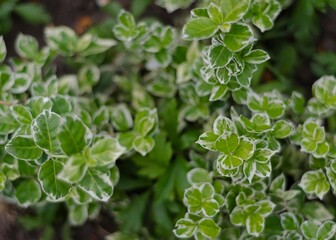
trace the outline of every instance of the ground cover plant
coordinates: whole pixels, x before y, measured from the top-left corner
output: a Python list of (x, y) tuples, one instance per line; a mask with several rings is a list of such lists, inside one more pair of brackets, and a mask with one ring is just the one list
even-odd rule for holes
[[(20, 222), (27, 230), (40, 229), (45, 239), (72, 239), (69, 226), (79, 226), (99, 217), (101, 212), (109, 213), (116, 227), (106, 238), (113, 239), (335, 239), (336, 145), (335, 139), (336, 81), (333, 65), (335, 57), (332, 52), (316, 53), (314, 38), (318, 28), (314, 19), (324, 12), (336, 7), (335, 1), (320, 0), (310, 1), (250, 0), (176, 1), (162, 0), (155, 3), (171, 12), (187, 8), (188, 15), (175, 26), (164, 24), (153, 18), (137, 18), (150, 2), (131, 6), (131, 11), (123, 10), (115, 4), (103, 4), (103, 10), (117, 17), (93, 27), (82, 35), (65, 26), (47, 27), (44, 32), (46, 44), (42, 47), (32, 35), (19, 34), (15, 43), (16, 57), (8, 58), (5, 41), (0, 37), (0, 189), (3, 200), (34, 210), (34, 214), (21, 217)], [(293, 79), (301, 61), (315, 52), (313, 70), (317, 78), (309, 87), (309, 92)], [(67, 69), (62, 75), (57, 71), (60, 61)], [(61, 222), (61, 234), (54, 226)]]

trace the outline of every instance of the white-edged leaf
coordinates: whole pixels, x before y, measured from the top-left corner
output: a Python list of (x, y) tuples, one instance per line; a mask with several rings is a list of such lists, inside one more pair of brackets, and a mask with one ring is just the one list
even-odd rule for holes
[(44, 110), (34, 121), (32, 126), (33, 136), (35, 143), (42, 149), (48, 153), (53, 154), (61, 154), (61, 145), (58, 139), (58, 134), (61, 123), (61, 118), (58, 114), (54, 113), (49, 110)]
[(42, 155), (43, 151), (37, 146), (32, 138), (28, 136), (15, 136), (9, 141), (5, 147), (5, 150), (11, 155), (16, 158), (30, 161), (39, 159)]
[(115, 161), (125, 152), (126, 148), (121, 145), (120, 144), (117, 139), (109, 137), (107, 137), (97, 141), (92, 147), (91, 154), (92, 152), (92, 157), (95, 161), (96, 166), (107, 166), (111, 167), (115, 165)]
[(82, 121), (82, 120), (75, 116), (68, 115), (64, 120), (61, 126), (57, 136), (60, 143), (62, 149), (64, 153), (70, 156), (73, 154), (82, 152), (85, 147), (88, 146), (91, 141), (92, 137), (92, 134)]
[(97, 200), (107, 202), (112, 195), (113, 191), (114, 188), (110, 178), (110, 173), (107, 169), (103, 169), (89, 168), (86, 173), (84, 177), (78, 184), (81, 189)]
[(37, 182), (33, 179), (25, 179), (16, 187), (15, 196), (19, 204), (26, 207), (29, 206), (36, 204), (42, 196), (42, 192), (39, 183)]
[(43, 190), (51, 201), (61, 201), (65, 199), (69, 193), (70, 189), (70, 184), (69, 184), (64, 181), (57, 178), (57, 175), (60, 173), (63, 168), (64, 164), (61, 162), (57, 160), (51, 159), (49, 159), (41, 165), (41, 166), (38, 173), (38, 180), (39, 180)]

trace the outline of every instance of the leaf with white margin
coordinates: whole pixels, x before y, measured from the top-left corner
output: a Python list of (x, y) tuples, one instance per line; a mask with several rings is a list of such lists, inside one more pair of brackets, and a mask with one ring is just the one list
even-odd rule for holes
[(255, 146), (252, 140), (244, 136), (242, 137), (240, 137), (239, 144), (235, 151), (234, 150), (234, 155), (241, 158), (241, 159), (246, 160), (253, 156), (255, 150)]
[(238, 1), (234, 0), (222, 0), (221, 3), (221, 9), (223, 13), (224, 17), (224, 22), (227, 23), (233, 23), (238, 21), (241, 20), (248, 10), (250, 5), (251, 0), (242, 0)]
[(6, 46), (4, 41), (3, 36), (0, 36), (0, 62), (1, 64), (4, 60), (6, 56), (7, 52)]
[(30, 111), (27, 107), (20, 105), (16, 105), (11, 107), (11, 111), (13, 115), (14, 118), (20, 123), (26, 125), (30, 125), (33, 120), (33, 119), (32, 115)]
[(70, 156), (73, 154), (79, 153), (83, 151), (85, 147), (89, 145), (91, 141), (92, 137), (92, 133), (90, 131), (81, 120), (77, 116), (69, 115), (67, 116), (66, 116), (61, 126), (57, 136), (60, 143), (62, 149), (64, 153)]
[(256, 163), (252, 160), (247, 160), (249, 161), (245, 161), (243, 166), (243, 170), (244, 176), (248, 179), (249, 183), (251, 183), (256, 171)]
[(80, 154), (74, 154), (67, 160), (62, 170), (57, 176), (59, 178), (67, 182), (72, 183), (78, 182), (82, 180), (85, 175), (88, 168), (88, 160), (84, 155)]
[(15, 44), (15, 49), (19, 56), (23, 58), (26, 58), (32, 60), (38, 55), (39, 48), (37, 40), (33, 37), (29, 35), (25, 35), (20, 33), (16, 39)]
[(215, 45), (210, 47), (209, 52), (209, 58), (211, 65), (212, 68), (219, 68), (224, 67), (229, 63), (232, 58), (232, 52), (222, 44), (218, 44), (220, 45)]
[(43, 151), (37, 146), (32, 138), (28, 136), (15, 136), (9, 141), (5, 147), (5, 149), (8, 153), (14, 157), (19, 159), (31, 161), (39, 159), (42, 155)]
[(92, 157), (95, 161), (96, 166), (107, 166), (111, 167), (115, 165), (116, 160), (125, 152), (126, 148), (121, 145), (120, 144), (117, 139), (109, 137), (106, 137), (95, 142), (91, 149)]
[(54, 113), (49, 110), (44, 110), (34, 121), (32, 127), (33, 137), (35, 142), (39, 147), (45, 151), (50, 154), (61, 154), (61, 146), (60, 142), (58, 138), (59, 129), (61, 124), (61, 118), (58, 114)]
[(187, 173), (187, 178), (189, 183), (193, 185), (201, 184), (206, 182), (211, 183), (212, 181), (211, 173), (209, 173), (206, 169), (200, 168), (195, 168), (193, 169)]
[(212, 37), (218, 30), (219, 28), (220, 27), (208, 18), (206, 17), (200, 17), (191, 20), (184, 26), (182, 31), (183, 37), (184, 39), (189, 40), (199, 40), (206, 39)]
[(78, 226), (83, 225), (88, 218), (88, 205), (86, 204), (76, 205), (78, 204), (70, 204), (70, 206), (68, 206), (69, 213), (68, 218), (70, 223), (74, 226)]
[(32, 82), (32, 77), (25, 73), (14, 73), (14, 83), (10, 90), (12, 93), (17, 94), (23, 93), (27, 91), (30, 86)]
[(248, 233), (256, 237), (260, 235), (260, 234), (263, 230), (265, 226), (265, 220), (263, 216), (260, 214), (256, 213), (248, 216), (246, 220), (246, 228)]
[(267, 52), (264, 51), (260, 49), (255, 49), (257, 50), (253, 50), (244, 55), (243, 58), (245, 62), (253, 64), (260, 64), (264, 62), (265, 62), (270, 59), (270, 57)]
[(331, 221), (327, 221), (320, 225), (319, 227), (316, 235), (316, 239), (319, 240), (328, 240), (335, 236), (336, 230), (336, 226), (335, 222)]
[(221, 135), (227, 131), (236, 133), (237, 131), (235, 125), (232, 121), (232, 120), (224, 116), (220, 115), (215, 119), (215, 120), (213, 124), (213, 132), (218, 135)]
[(14, 132), (19, 128), (19, 124), (12, 115), (13, 114), (7, 113), (0, 113), (0, 135), (5, 135), (10, 134)]
[(204, 148), (209, 150), (216, 151), (215, 143), (219, 136), (216, 134), (210, 131), (203, 133), (196, 142), (198, 144)]
[(19, 204), (26, 207), (29, 206), (36, 204), (40, 199), (42, 195), (42, 192), (39, 183), (33, 179), (26, 179), (19, 183), (19, 184), (15, 189), (15, 196)]
[(207, 12), (211, 20), (215, 23), (219, 25), (223, 23), (223, 19), (224, 20), (222, 11), (216, 4), (212, 3), (211, 2), (207, 9)]
[(299, 227), (299, 222), (296, 216), (291, 212), (285, 212), (280, 215), (281, 225), (284, 230), (297, 230)]
[(66, 182), (57, 178), (57, 176), (62, 170), (64, 166), (65, 165), (61, 162), (53, 159), (49, 159), (41, 165), (41, 166), (38, 173), (38, 180), (39, 180), (43, 190), (48, 196), (48, 198), (52, 201), (61, 201), (65, 199), (69, 193), (71, 186)]
[(285, 120), (279, 120), (274, 124), (273, 129), (271, 133), (275, 138), (282, 139), (288, 137), (293, 134), (294, 130), (294, 126), (293, 123), (290, 122)]
[(197, 222), (196, 224), (193, 220), (185, 218), (181, 218), (183, 219), (179, 219), (176, 223), (175, 228), (173, 231), (176, 236), (182, 238), (188, 238), (192, 237), (195, 233), (197, 229)]
[(270, 188), (270, 192), (276, 192), (280, 191), (281, 192), (285, 191), (286, 183), (286, 179), (283, 173), (280, 174), (280, 175), (273, 179), (273, 181), (271, 183)]
[(109, 200), (113, 193), (113, 188), (114, 190), (113, 184), (110, 178), (110, 173), (107, 169), (89, 168), (86, 173), (84, 177), (78, 184), (79, 187), (84, 191), (97, 200), (105, 202)]
[(323, 171), (321, 170), (317, 170), (315, 171), (309, 171), (304, 174), (301, 179), (301, 181), (299, 185), (306, 193), (315, 194), (316, 194), (318, 198), (322, 200), (325, 194), (329, 191), (330, 187), (330, 185)]
[(319, 222), (316, 220), (307, 220), (301, 224), (301, 229), (302, 233), (306, 239), (316, 239), (316, 235), (319, 227)]
[(241, 23), (237, 23), (233, 25), (232, 25), (230, 30), (229, 32), (225, 34), (223, 41), (226, 47), (230, 50), (234, 52), (240, 51), (241, 50), (249, 44), (255, 41), (256, 40), (253, 35), (253, 31), (252, 31), (251, 27), (246, 24)]
[(198, 224), (198, 232), (200, 233), (207, 238), (214, 239), (217, 237), (220, 232), (221, 228), (215, 223), (213, 219), (205, 218), (204, 218), (200, 220)]
[(154, 139), (150, 136), (142, 137), (144, 136), (136, 136), (134, 140), (132, 145), (134, 149), (135, 150), (141, 154), (143, 156), (144, 156), (151, 151), (154, 147), (155, 143)]
[(133, 121), (131, 113), (126, 104), (120, 104), (112, 108), (111, 113), (111, 118), (114, 129), (115, 128), (120, 131), (125, 131), (129, 129), (133, 126)]

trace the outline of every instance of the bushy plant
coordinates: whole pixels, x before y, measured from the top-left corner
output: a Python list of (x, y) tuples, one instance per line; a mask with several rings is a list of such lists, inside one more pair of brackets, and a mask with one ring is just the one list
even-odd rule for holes
[[(336, 190), (336, 151), (335, 138), (336, 78), (330, 75), (323, 76), (312, 85), (312, 97), (308, 100), (298, 91), (275, 89), (264, 92), (259, 81), (264, 70), (270, 57), (258, 40), (263, 33), (271, 29), (282, 9), (290, 5), (291, 1), (269, 0), (216, 0), (198, 2), (182, 29), (166, 26), (156, 21), (136, 21), (132, 14), (124, 10), (119, 13), (118, 20), (110, 30), (111, 38), (103, 38), (95, 30), (80, 36), (67, 27), (54, 27), (45, 29), (46, 46), (40, 48), (34, 37), (21, 34), (16, 41), (16, 51), (20, 58), (10, 59), (10, 65), (3, 63), (0, 69), (0, 139), (1, 147), (0, 176), (0, 189), (4, 198), (25, 207), (34, 206), (38, 208), (61, 202), (67, 207), (69, 223), (80, 226), (89, 218), (95, 218), (102, 207), (112, 212), (120, 226), (119, 232), (111, 235), (110, 239), (171, 239), (175, 238), (217, 239), (335, 239), (336, 225), (334, 221), (335, 208), (333, 204)], [(68, 74), (57, 75), (55, 62), (65, 62), (72, 71)], [(172, 1), (158, 1), (170, 11), (189, 5), (191, 1), (181, 5)], [(0, 45), (0, 62), (4, 61), (7, 49), (1, 38)], [(336, 6), (332, 1), (314, 1), (317, 7)]]

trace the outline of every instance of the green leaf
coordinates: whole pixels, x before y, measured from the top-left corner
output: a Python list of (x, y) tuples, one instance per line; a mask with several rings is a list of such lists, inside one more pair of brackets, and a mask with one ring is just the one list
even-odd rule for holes
[(129, 110), (126, 105), (122, 104), (121, 104), (112, 108), (111, 114), (111, 118), (113, 126), (119, 131), (125, 131), (129, 129), (133, 126), (133, 121), (132, 116)]
[(268, 1), (254, 1), (252, 5), (251, 6), (251, 11), (253, 14), (252, 22), (255, 25), (263, 32), (272, 28), (273, 26), (273, 21), (277, 16), (281, 10), (281, 6), (279, 2), (275, 0), (270, 0)]
[(241, 158), (242, 159), (246, 160), (248, 159), (253, 155), (255, 147), (253, 142), (249, 139), (245, 137), (241, 137), (240, 141), (238, 146), (234, 152), (234, 155)]
[(108, 137), (107, 137), (97, 141), (92, 147), (92, 157), (95, 161), (95, 165), (98, 166), (108, 166), (109, 168), (114, 166), (117, 159), (125, 152), (125, 148), (119, 144), (118, 140), (114, 138)]
[(16, 158), (29, 161), (31, 160), (35, 160), (39, 159), (42, 155), (43, 151), (37, 146), (32, 138), (25, 136), (15, 136), (9, 141), (5, 147), (5, 150), (11, 155)]
[(247, 178), (250, 183), (251, 183), (255, 174), (256, 170), (256, 165), (254, 161), (252, 160), (247, 160), (246, 162), (245, 160), (243, 167), (243, 171), (245, 178)]
[(155, 136), (155, 145), (153, 149), (147, 156), (143, 157), (139, 155), (134, 156), (132, 159), (135, 163), (140, 168), (138, 172), (141, 175), (147, 178), (155, 178), (159, 177), (166, 172), (172, 157), (173, 152), (170, 142), (167, 142), (166, 138), (164, 134), (159, 134)]
[(336, 230), (336, 226), (335, 222), (331, 221), (326, 221), (320, 226), (319, 226), (316, 237), (317, 239), (318, 240), (328, 240), (335, 236)]
[(213, 151), (217, 150), (215, 146), (215, 143), (219, 136), (210, 131), (203, 133), (199, 138), (196, 143), (200, 145), (204, 148), (209, 150), (213, 150)]
[(69, 213), (68, 214), (69, 221), (71, 224), (72, 225), (77, 226), (82, 225), (87, 221), (88, 217), (88, 206), (83, 204), (83, 205), (72, 204), (68, 207)]
[(232, 155), (222, 155), (217, 159), (218, 165), (219, 163), (221, 167), (227, 170), (232, 170), (236, 168), (237, 168), (243, 164), (243, 159), (240, 158), (236, 156)]
[(276, 192), (280, 191), (281, 192), (285, 191), (286, 183), (286, 179), (283, 173), (281, 174), (275, 178), (273, 180), (271, 183), (270, 187), (270, 191), (272, 192)]
[(229, 63), (232, 58), (232, 54), (224, 45), (220, 44), (221, 45), (215, 45), (210, 48), (209, 53), (209, 59), (212, 65), (212, 68), (220, 68), (225, 66)]
[(33, 136), (35, 143), (42, 149), (47, 152), (51, 154), (61, 154), (61, 145), (58, 139), (58, 134), (61, 123), (61, 118), (58, 114), (54, 113), (49, 110), (44, 110), (34, 121), (32, 126)]
[(281, 117), (284, 113), (286, 107), (282, 100), (274, 100), (269, 102), (267, 107), (266, 112), (270, 118), (275, 119)]
[(301, 179), (301, 181), (299, 185), (306, 193), (311, 193), (316, 194), (318, 198), (322, 200), (324, 195), (329, 191), (330, 185), (323, 171), (321, 170), (318, 170), (314, 171), (309, 171), (304, 174)]
[[(137, 195), (133, 197), (131, 202), (121, 211), (120, 212), (118, 216), (118, 220), (123, 223), (120, 227), (123, 232), (138, 232), (142, 228), (145, 214), (147, 214), (146, 209), (147, 204), (149, 200), (149, 192), (146, 192), (139, 195)], [(130, 216), (134, 216), (131, 219)]]
[(179, 219), (176, 223), (175, 228), (173, 231), (176, 236), (180, 238), (188, 238), (192, 237), (195, 233), (197, 228), (197, 224), (193, 221), (191, 219), (183, 218), (181, 219)]
[(0, 170), (0, 191), (3, 191), (5, 189), (7, 178), (5, 174), (4, 175), (3, 171)]
[(335, 90), (336, 88), (336, 78), (333, 76), (323, 76), (314, 83), (312, 89), (313, 94), (318, 101), (326, 105), (331, 107), (336, 108), (335, 100), (336, 100)]
[(288, 121), (284, 120), (279, 120), (274, 124), (272, 134), (275, 138), (282, 139), (288, 137), (293, 133), (294, 129), (294, 127), (292, 123)]
[(265, 223), (265, 220), (261, 214), (252, 214), (248, 216), (246, 220), (246, 224), (247, 232), (252, 235), (255, 236), (259, 236), (262, 231), (263, 231)]
[(78, 75), (78, 79), (79, 89), (80, 93), (91, 93), (92, 91), (92, 87), (99, 81), (100, 77), (100, 70), (96, 65), (90, 64), (86, 64), (88, 65), (85, 65), (79, 70)]
[(198, 231), (203, 235), (208, 238), (213, 239), (215, 239), (219, 234), (221, 229), (212, 219), (206, 218), (204, 218), (200, 220), (198, 224)]
[(111, 196), (112, 196), (113, 190), (114, 188), (110, 178), (110, 173), (107, 169), (89, 168), (86, 173), (84, 177), (78, 184), (80, 188), (86, 192), (95, 199), (99, 201), (104, 201), (104, 202), (108, 201)]
[(152, 150), (155, 144), (155, 142), (153, 138), (149, 136), (146, 137), (138, 136), (134, 139), (133, 144), (133, 148), (143, 156), (144, 156)]
[(53, 50), (54, 50), (63, 56), (72, 56), (76, 51), (78, 46), (78, 39), (75, 32), (70, 28), (68, 27), (62, 26), (60, 27), (51, 28), (46, 28), (45, 31), (45, 39), (47, 43), (48, 46)]
[(70, 189), (70, 185), (64, 181), (57, 178), (57, 176), (62, 170), (64, 166), (62, 162), (53, 159), (49, 159), (41, 165), (41, 166), (38, 173), (38, 180), (39, 180), (43, 190), (51, 201), (57, 201), (64, 200), (67, 196), (69, 193)]
[(32, 24), (44, 24), (50, 22), (51, 18), (49, 14), (47, 12), (43, 7), (43, 5), (31, 3), (21, 3), (17, 5), (16, 5), (14, 9), (15, 13), (19, 15), (21, 17), (26, 21)]
[(207, 9), (207, 12), (212, 22), (213, 22), (218, 25), (222, 24), (224, 19), (223, 18), (223, 14), (220, 8), (221, 7), (219, 7), (213, 3), (210, 3)]
[(0, 36), (0, 63), (2, 63), (5, 59), (7, 52), (6, 46), (4, 41), (3, 36)]
[(233, 122), (233, 121), (228, 118), (221, 115), (219, 115), (215, 120), (213, 124), (213, 132), (217, 135), (221, 135), (227, 131), (230, 132), (235, 132), (237, 131), (235, 126)]
[(19, 128), (19, 124), (18, 123), (12, 115), (13, 114), (10, 114), (0, 113), (0, 135), (6, 135), (10, 134), (14, 132)]
[(270, 18), (269, 16), (265, 15), (258, 15), (260, 16), (255, 16), (252, 20), (253, 24), (256, 26), (263, 32), (272, 28), (273, 26), (273, 22)]
[(194, 187), (190, 188), (185, 191), (184, 199), (184, 203), (188, 206), (188, 211), (197, 214), (201, 213), (205, 216), (210, 217), (214, 216), (219, 210), (219, 205), (216, 200), (213, 199), (214, 195), (214, 189), (212, 185), (208, 183), (205, 183), (198, 187)]
[(70, 156), (74, 154), (82, 152), (86, 146), (88, 146), (90, 142), (92, 137), (92, 133), (90, 131), (84, 124), (77, 116), (69, 115), (67, 116), (66, 116), (60, 127), (60, 129), (57, 136), (60, 143), (60, 145), (64, 153)]
[(33, 37), (29, 35), (19, 34), (17, 38), (15, 43), (15, 47), (16, 51), (20, 57), (25, 58), (32, 60), (36, 58), (37, 54), (38, 54), (39, 48), (37, 40)]
[(136, 131), (144, 137), (151, 133), (154, 129), (157, 123), (157, 110), (155, 109), (151, 109), (153, 110), (146, 108), (139, 110), (138, 112), (135, 119), (134, 127)]
[(260, 64), (264, 62), (265, 62), (270, 59), (270, 57), (267, 52), (263, 51), (264, 50), (256, 49), (258, 50), (253, 50), (249, 52), (243, 56), (244, 61), (251, 64)]
[(75, 183), (81, 181), (86, 173), (86, 172), (88, 168), (88, 159), (86, 159), (86, 157), (81, 154), (74, 154), (66, 161), (64, 166), (62, 170), (57, 176), (59, 178), (67, 182), (71, 183)]
[(222, 153), (227, 154), (233, 153), (237, 148), (239, 144), (239, 139), (237, 135), (238, 134), (232, 133), (225, 135), (224, 134), (217, 139), (215, 143), (216, 150)]
[(20, 105), (15, 105), (17, 106), (12, 106), (11, 109), (13, 116), (19, 123), (26, 125), (30, 125), (33, 119), (32, 115), (28, 108), (24, 106)]
[(298, 229), (299, 227), (299, 222), (297, 218), (293, 213), (289, 212), (285, 212), (280, 215), (281, 219), (281, 225), (284, 230), (292, 230), (294, 231)]
[(310, 220), (303, 222), (301, 225), (301, 229), (302, 233), (306, 239), (316, 239), (316, 235), (319, 227), (319, 225), (318, 221), (314, 220)]
[(130, 41), (138, 36), (140, 32), (138, 31), (136, 23), (134, 18), (132, 14), (126, 11), (122, 10), (119, 14), (118, 19), (119, 24), (114, 27), (113, 32), (115, 35), (115, 37), (121, 41)]
[(222, 0), (221, 3), (221, 7), (224, 17), (224, 22), (227, 23), (234, 23), (242, 19), (246, 12), (247, 12), (250, 5), (250, 0), (242, 0), (238, 2), (234, 0)]
[(211, 183), (212, 181), (211, 175), (207, 170), (200, 168), (195, 168), (188, 172), (187, 177), (189, 183), (193, 185), (193, 184), (197, 185), (198, 184), (207, 183), (205, 182)]
[(12, 93), (16, 94), (20, 94), (26, 92), (30, 86), (32, 82), (32, 77), (25, 73), (14, 73), (14, 83), (10, 90)]
[(42, 195), (42, 193), (39, 183), (32, 179), (26, 179), (19, 183), (19, 184), (16, 188), (15, 196), (19, 204), (26, 207), (29, 206), (36, 204), (40, 199)]
[(237, 207), (231, 212), (230, 217), (231, 223), (238, 226), (242, 226), (245, 225), (247, 217), (247, 215), (244, 211), (243, 212), (241, 208)]
[(212, 37), (218, 30), (219, 28), (220, 27), (208, 18), (204, 17), (200, 17), (191, 20), (184, 26), (182, 31), (183, 37), (184, 39), (191, 40), (197, 40), (206, 39)]
[(118, 137), (118, 141), (119, 141), (121, 145), (125, 147), (129, 150), (133, 148), (133, 143), (136, 136), (137, 138), (137, 133), (136, 133), (132, 131), (128, 132), (124, 132), (120, 133)]
[(228, 33), (226, 33), (223, 40), (226, 47), (230, 50), (234, 52), (240, 51), (241, 50), (249, 44), (256, 40), (253, 36), (253, 33), (250, 27), (246, 24), (241, 23), (237, 23), (233, 25)]

